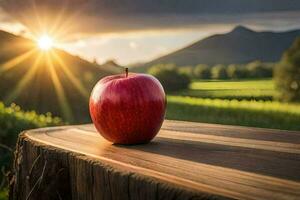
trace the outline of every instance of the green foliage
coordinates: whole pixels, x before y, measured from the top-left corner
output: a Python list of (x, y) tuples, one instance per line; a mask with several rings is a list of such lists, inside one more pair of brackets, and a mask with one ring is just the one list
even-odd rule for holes
[[(0, 149), (0, 164), (1, 168), (3, 167), (7, 169), (12, 158), (13, 152), (10, 152), (9, 149), (14, 149), (18, 135), (22, 131), (24, 130), (36, 128), (48, 126), (61, 125), (62, 123), (61, 119), (56, 117), (52, 117), (50, 113), (43, 115), (38, 115), (35, 111), (26, 112), (22, 111), (19, 106), (13, 104), (9, 107), (5, 107), (1, 101), (0, 103), (0, 142), (1, 146)], [(0, 192), (0, 197), (4, 196), (5, 191)], [(0, 183), (3, 178), (0, 174)]]
[(198, 64), (200, 65), (195, 66), (194, 73), (193, 73), (195, 78), (204, 79), (209, 79), (211, 78), (211, 74), (210, 67), (208, 65), (202, 64)]
[(192, 77), (193, 77), (193, 66), (180, 66), (182, 67), (178, 67), (178, 69), (179, 73), (184, 74), (187, 76)]
[(277, 66), (275, 70), (275, 74), (274, 77), (277, 89), (278, 89), (279, 93), (279, 99), (285, 101), (300, 101), (300, 38), (298, 38), (293, 44), (284, 54), (280, 62)]
[(229, 78), (233, 79), (237, 79), (246, 78), (247, 76), (247, 70), (243, 67), (241, 67), (237, 65), (233, 64), (232, 64), (227, 67), (227, 73)]
[(263, 63), (260, 61), (255, 61), (245, 64), (231, 64), (227, 66), (221, 64), (213, 66), (211, 66), (204, 64), (199, 64), (195, 66), (185, 66), (177, 67), (173, 64), (161, 64), (155, 65), (147, 72), (156, 73), (154, 71), (160, 68), (175, 68), (181, 73), (194, 79), (219, 79), (224, 80), (229, 78), (232, 79), (247, 79), (252, 78), (250, 79), (263, 78), (271, 78), (273, 74), (273, 70), (275, 65), (274, 63)]
[(217, 65), (213, 67), (212, 66), (211, 72), (213, 80), (214, 79), (227, 79), (228, 77), (226, 67), (224, 65), (218, 64), (220, 65)]
[(246, 67), (248, 71), (248, 77), (255, 78), (261, 78), (268, 77), (272, 77), (272, 67), (265, 64), (260, 61), (254, 61), (246, 65)]
[(0, 200), (7, 200), (8, 198), (8, 189), (7, 188), (1, 189), (0, 187)]
[(149, 73), (156, 77), (161, 83), (163, 86), (166, 92), (176, 91), (189, 88), (188, 87), (190, 82), (190, 78), (185, 74), (180, 73), (178, 69), (172, 65), (157, 65), (159, 66), (154, 66), (150, 68)]
[(34, 128), (49, 126), (58, 125), (62, 123), (60, 119), (56, 117), (52, 117), (50, 112), (44, 115), (38, 115), (37, 113), (33, 111), (27, 112), (22, 111), (19, 106), (13, 104), (9, 107), (5, 107), (3, 103), (0, 102), (0, 139), (1, 143), (4, 143), (9, 146), (14, 145), (17, 137), (17, 134), (21, 132), (23, 130)]
[(238, 125), (271, 128), (293, 130), (300, 130), (300, 104), (292, 104), (268, 101), (255, 101), (241, 100), (243, 101), (233, 100), (209, 99), (178, 96), (168, 96), (168, 103), (167, 118), (171, 119), (202, 122)]

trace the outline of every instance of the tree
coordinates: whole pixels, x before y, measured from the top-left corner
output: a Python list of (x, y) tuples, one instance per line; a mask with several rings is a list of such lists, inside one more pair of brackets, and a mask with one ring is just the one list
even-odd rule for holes
[(181, 73), (185, 74), (191, 78), (193, 77), (193, 66), (180, 66), (179, 68), (178, 66), (178, 71)]
[(300, 37), (295, 40), (295, 41), (291, 47), (284, 53), (281, 60), (275, 69), (274, 78), (276, 87), (279, 93), (279, 99), (285, 101), (300, 101)]
[(200, 64), (196, 66), (194, 70), (194, 74), (193, 72), (195, 78), (206, 79), (210, 79), (211, 77), (211, 72), (209, 66), (204, 64)]
[(156, 77), (161, 83), (163, 86), (166, 92), (176, 91), (179, 90), (183, 89), (187, 89), (190, 83), (190, 78), (186, 74), (180, 73), (176, 67), (169, 65), (158, 65), (150, 68), (148, 72), (149, 73)]
[(211, 71), (213, 80), (214, 79), (227, 79), (228, 77), (227, 73), (226, 68), (224, 65), (218, 64), (220, 65), (217, 65), (213, 67), (212, 67)]
[(247, 64), (247, 69), (249, 72), (249, 76), (253, 78), (257, 78), (272, 77), (272, 68), (269, 67), (265, 64), (260, 61), (254, 61)]
[(227, 67), (227, 74), (229, 78), (234, 79), (238, 79), (245, 78), (247, 75), (247, 70), (243, 67), (238, 65), (232, 64)]

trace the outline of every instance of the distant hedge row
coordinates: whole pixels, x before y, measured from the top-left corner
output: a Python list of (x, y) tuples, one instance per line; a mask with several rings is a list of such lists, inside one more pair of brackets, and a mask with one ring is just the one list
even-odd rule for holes
[(177, 69), (179, 73), (185, 74), (191, 78), (202, 79), (231, 79), (254, 78), (269, 78), (273, 76), (273, 70), (275, 66), (275, 63), (264, 63), (260, 61), (255, 61), (245, 64), (235, 64), (225, 65), (221, 64), (210, 66), (205, 64), (201, 64), (194, 66), (176, 66), (172, 64), (160, 64), (152, 66), (148, 72), (152, 73), (154, 68), (157, 73), (158, 68), (170, 68)]
[(156, 77), (161, 83), (163, 86), (166, 92), (170, 92), (185, 89), (187, 89), (191, 81), (191, 78), (187, 74), (179, 72), (178, 68), (172, 65), (157, 65), (152, 67), (151, 67), (148, 72), (149, 73)]
[(171, 91), (175, 91), (183, 89), (187, 89), (192, 79), (231, 79), (254, 78), (265, 78), (272, 77), (275, 64), (271, 63), (263, 63), (259, 61), (255, 61), (250, 63), (241, 65), (233, 64), (227, 66), (219, 64), (214, 66), (209, 66), (204, 64), (200, 64), (196, 66), (183, 66), (179, 67), (172, 64), (160, 64), (152, 66), (147, 72), (151, 74), (158, 78), (164, 87), (167, 92)]
[(204, 64), (200, 64), (196, 66), (192, 67), (193, 66), (186, 66), (178, 67), (180, 71), (181, 72), (186, 74), (193, 78), (206, 79), (230, 79), (253, 78), (265, 78), (272, 77), (275, 64), (273, 63), (264, 63), (260, 61), (254, 61), (247, 64), (231, 64), (226, 66), (226, 65), (219, 64), (217, 65), (211, 66)]

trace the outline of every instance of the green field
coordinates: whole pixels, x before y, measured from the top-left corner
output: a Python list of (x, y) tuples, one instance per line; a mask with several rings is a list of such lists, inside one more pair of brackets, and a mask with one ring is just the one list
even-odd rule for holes
[(244, 100), (246, 99), (251, 100), (272, 100), (274, 95), (276, 94), (274, 87), (273, 81), (270, 79), (264, 79), (262, 80), (251, 80), (229, 81), (220, 81), (216, 80), (208, 81), (198, 81), (196, 80), (191, 83), (189, 90), (182, 91), (176, 94), (176, 95), (196, 97), (207, 98), (233, 99)]
[(172, 119), (223, 124), (229, 124), (236, 125), (260, 127), (293, 130), (300, 130), (300, 104), (293, 104), (271, 101), (273, 95), (276, 94), (272, 80), (255, 80), (233, 81), (199, 81), (195, 80), (190, 86), (189, 90), (179, 92), (168, 96), (168, 107), (167, 118)]

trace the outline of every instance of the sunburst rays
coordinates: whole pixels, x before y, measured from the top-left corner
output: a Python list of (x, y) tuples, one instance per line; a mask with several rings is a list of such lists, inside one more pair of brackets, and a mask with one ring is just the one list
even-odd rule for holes
[[(39, 67), (43, 67), (47, 68), (48, 74), (50, 76), (53, 86), (55, 90), (61, 112), (63, 116), (67, 121), (72, 122), (74, 118), (73, 113), (66, 95), (64, 87), (61, 80), (57, 73), (56, 68), (61, 69), (66, 78), (72, 83), (72, 85), (87, 102), (89, 94), (84, 86), (80, 80), (75, 76), (73, 71), (68, 67), (64, 60), (59, 54), (55, 52), (57, 50), (51, 50), (47, 52), (39, 52), (35, 49), (33, 49), (3, 64), (2, 67), (0, 64), (0, 73), (4, 73), (9, 70), (14, 68), (16, 66), (21, 64), (26, 61), (29, 57), (34, 56), (36, 57), (34, 62), (32, 65), (22, 78), (20, 79), (15, 87), (3, 100), (7, 103), (11, 103), (15, 101), (27, 88), (26, 87), (28, 86), (35, 76), (39, 75), (40, 76), (45, 74), (37, 74)], [(43, 59), (46, 61), (44, 66), (41, 65), (41, 60)]]
[[(41, 89), (45, 85), (41, 85), (44, 79), (39, 76), (49, 76), (46, 80), (52, 85), (59, 105), (60, 112), (67, 121), (72, 122), (73, 120), (73, 112), (69, 102), (74, 98), (69, 95), (69, 89), (74, 88), (82, 98), (88, 101), (89, 94), (78, 76), (74, 75), (80, 73), (73, 71), (77, 69), (76, 67), (71, 69), (68, 62), (65, 62), (63, 55), (60, 55), (55, 48), (40, 53), (38, 48), (33, 47), (30, 50), (4, 63), (0, 64), (0, 76), (12, 69), (18, 70), (15, 66), (21, 66), (24, 62), (32, 64), (25, 73), (8, 95), (4, 99), (6, 103), (11, 103), (24, 95), (32, 84), (31, 82), (35, 80), (37, 85), (35, 86), (37, 101), (42, 100), (40, 95)], [(61, 10), (55, 11), (57, 14), (43, 12), (45, 11), (39, 7), (35, 0), (30, 0), (31, 12), (31, 19), (26, 15), (21, 15), (21, 21), (23, 21), (31, 31), (29, 34), (33, 39), (37, 41), (39, 36), (48, 34), (57, 42), (61, 42), (72, 39), (68, 35), (76, 26), (75, 22), (80, 12), (80, 8), (71, 14), (67, 8), (68, 4), (61, 5)], [(67, 78), (68, 81), (63, 80), (60, 78)], [(69, 82), (72, 86), (65, 85)], [(26, 62), (29, 58), (31, 62)], [(40, 67), (46, 68), (41, 70)]]
[[(27, 88), (26, 88), (36, 75), (45, 75), (37, 73), (39, 67), (45, 67), (46, 67), (49, 73), (48, 74), (50, 77), (58, 99), (59, 106), (62, 112), (63, 117), (68, 121), (71, 122), (74, 120), (73, 113), (66, 95), (64, 87), (57, 73), (56, 68), (60, 68), (65, 76), (80, 95), (87, 101), (89, 94), (84, 86), (80, 80), (75, 76), (73, 71), (69, 68), (62, 57), (55, 52), (55, 50), (51, 50), (48, 52), (40, 52), (38, 53), (36, 49), (32, 49), (34, 50), (29, 51), (23, 55), (17, 57), (9, 61), (3, 65), (0, 69), (0, 73), (3, 73), (10, 69), (11, 69), (25, 61), (31, 56), (35, 55), (36, 57), (35, 61), (29, 69), (25, 74), (19, 81), (16, 86), (3, 100), (7, 103), (11, 103), (17, 99)], [(42, 59), (45, 59), (45, 66), (40, 65)], [(33, 53), (36, 52), (36, 54)]]
[(70, 35), (74, 35), (74, 31), (78, 29), (78, 19), (84, 8), (88, 4), (83, 4), (80, 9), (70, 9), (72, 6), (72, 2), (68, 1), (63, 1), (61, 5), (56, 10), (50, 9), (45, 9), (45, 7), (39, 5), (36, 0), (30, 0), (30, 5), (27, 9), (25, 13), (27, 13), (30, 17), (23, 15), (19, 16), (21, 21), (23, 21), (29, 28), (31, 30), (29, 34), (36, 40), (41, 34), (48, 34), (52, 36), (56, 40), (60, 40), (60, 42), (63, 42), (71, 40)]
[(66, 65), (62, 59), (53, 51), (50, 52), (52, 58), (56, 60), (59, 64), (62, 69), (69, 79), (77, 89), (82, 96), (87, 99), (87, 98), (89, 95), (89, 94), (80, 81), (80, 80), (75, 77), (71, 71)]
[[(63, 86), (55, 68), (60, 66), (68, 79), (73, 83), (75, 87), (82, 96), (87, 99), (88, 95), (84, 87), (78, 79), (74, 76), (72, 71), (68, 68), (61, 58), (53, 51), (50, 51), (45, 53), (38, 53), (34, 62), (32, 65), (22, 78), (18, 82), (14, 89), (3, 99), (7, 103), (11, 103), (17, 99), (26, 89), (28, 90), (30, 88), (26, 88), (30, 83), (33, 79), (33, 77), (37, 75), (41, 76), (46, 74), (41, 74), (37, 73), (39, 67), (45, 67), (50, 77), (58, 99), (59, 106), (62, 112), (63, 117), (68, 121), (72, 122), (74, 117)], [(45, 59), (46, 66), (40, 65), (42, 59)], [(60, 65), (54, 65), (54, 59)], [(8, 65), (12, 67), (15, 65)], [(23, 62), (18, 62), (17, 62), (19, 64)], [(24, 61), (27, 59), (22, 59)], [(33, 92), (38, 92), (37, 90)], [(38, 84), (40, 83), (35, 83)]]
[(32, 79), (36, 73), (37, 69), (41, 59), (42, 54), (39, 54), (31, 68), (30, 68), (24, 76), (18, 83), (16, 87), (14, 89), (4, 100), (6, 102), (10, 102), (14, 101), (17, 97), (28, 84)]
[[(62, 22), (66, 20), (65, 11), (66, 13), (66, 7), (67, 1), (64, 1), (64, 5), (60, 7), (62, 8), (60, 9), (59, 13), (56, 16), (56, 17), (52, 26), (49, 30), (49, 34), (54, 35), (56, 35), (54, 34), (61, 32), (57, 29), (59, 29), (59, 27), (63, 27)], [(57, 34), (56, 37), (59, 37)]]
[(50, 74), (53, 84), (54, 87), (57, 95), (61, 110), (63, 111), (64, 118), (65, 118), (69, 121), (73, 121), (73, 116), (72, 111), (68, 102), (68, 100), (65, 94), (64, 88), (63, 87), (54, 67), (53, 62), (48, 53), (46, 55), (46, 61)]
[(37, 30), (42, 28), (42, 23), (39, 15), (37, 9), (36, 5), (35, 0), (30, 0), (30, 4), (32, 7), (32, 13), (34, 13), (35, 20), (37, 21), (37, 25), (33, 27), (36, 29), (37, 29)]
[(13, 58), (6, 62), (2, 64), (0, 64), (0, 75), (5, 72), (15, 67), (19, 64), (20, 64), (26, 60), (36, 52), (36, 49), (32, 49), (28, 51), (14, 58)]

